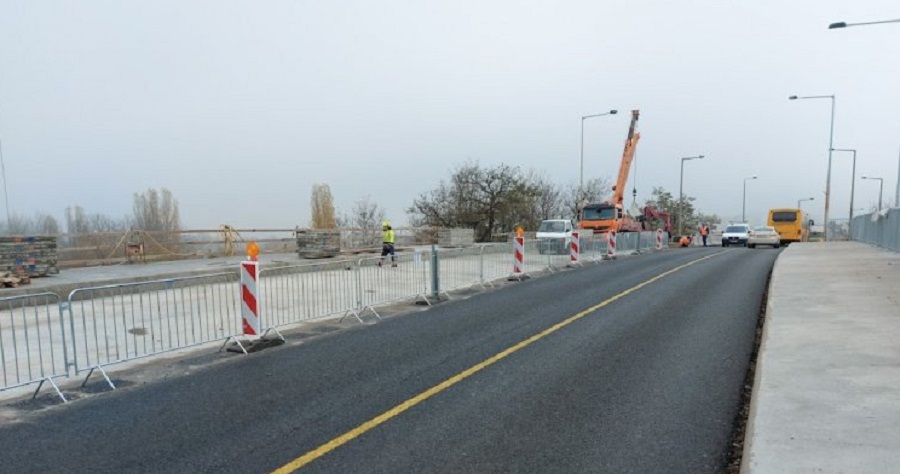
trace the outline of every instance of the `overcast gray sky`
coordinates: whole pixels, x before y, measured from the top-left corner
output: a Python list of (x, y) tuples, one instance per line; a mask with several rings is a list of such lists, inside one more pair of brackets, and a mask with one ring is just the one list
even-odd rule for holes
[[(896, 0), (626, 1), (206, 1), (0, 1), (0, 129), (11, 210), (28, 216), (39, 210), (62, 218), (64, 208), (73, 205), (118, 217), (131, 213), (132, 193), (152, 187), (168, 187), (179, 201), (185, 226), (291, 227), (308, 224), (310, 187), (317, 181), (330, 184), (339, 210), (349, 210), (355, 200), (370, 194), (396, 223), (406, 221), (405, 210), (417, 195), (434, 188), (456, 165), (469, 159), (489, 165), (501, 162), (541, 171), (560, 183), (578, 182), (580, 116), (617, 108), (620, 115), (585, 122), (585, 178), (616, 175), (631, 108), (641, 109), (635, 176), (640, 202), (657, 186), (678, 193), (680, 157), (705, 153), (707, 159), (685, 163), (684, 189), (701, 211), (739, 219), (744, 178), (757, 175), (747, 186), (747, 215), (758, 222), (769, 207), (794, 206), (799, 198), (816, 197), (803, 205), (816, 220), (823, 216), (830, 105), (828, 100), (787, 101), (788, 95), (836, 94), (835, 147), (858, 148), (857, 174), (884, 177), (885, 198), (893, 200), (900, 147), (900, 23), (827, 31), (829, 22), (900, 19), (900, 4)], [(834, 154), (831, 217), (846, 217), (850, 208), (851, 154)], [(856, 207), (868, 207), (878, 201), (877, 181), (856, 181)]]

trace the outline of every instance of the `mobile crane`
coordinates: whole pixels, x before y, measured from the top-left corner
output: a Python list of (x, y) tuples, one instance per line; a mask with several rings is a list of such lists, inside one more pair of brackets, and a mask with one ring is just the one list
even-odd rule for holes
[(639, 115), (639, 110), (632, 110), (632, 117), (622, 157), (617, 180), (613, 190), (613, 194), (610, 200), (604, 202), (587, 204), (582, 211), (579, 222), (579, 228), (586, 229), (592, 229), (596, 232), (605, 232), (613, 229), (619, 232), (637, 232), (641, 231), (642, 224), (626, 213), (623, 205), (624, 201), (624, 191), (627, 181), (630, 168), (634, 158), (636, 146), (640, 138), (640, 133), (635, 131)]

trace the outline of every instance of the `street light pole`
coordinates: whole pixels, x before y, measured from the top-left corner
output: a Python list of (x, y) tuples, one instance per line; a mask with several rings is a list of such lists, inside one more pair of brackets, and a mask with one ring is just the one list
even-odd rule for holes
[(853, 217), (854, 207), (855, 185), (855, 176), (857, 149), (835, 149), (832, 151), (845, 152), (852, 152), (853, 156), (852, 174), (851, 183), (851, 192), (850, 203), (849, 220), (848, 227), (852, 236)]
[(579, 217), (580, 219), (581, 201), (583, 198), (583, 192), (584, 160), (584, 122), (586, 119), (608, 115), (613, 115), (617, 114), (617, 110), (613, 109), (606, 113), (602, 113), (583, 116), (581, 118), (581, 136), (580, 159), (579, 197), (578, 198), (579, 202), (577, 204)]
[(681, 164), (680, 181), (679, 190), (678, 213), (678, 223), (679, 227), (678, 232), (679, 237), (683, 235), (683, 176), (684, 162), (687, 161), (697, 159), (703, 159), (705, 155), (697, 155), (699, 156), (683, 157), (681, 159)]
[(758, 176), (752, 176), (754, 177), (744, 178), (743, 187), (743, 192), (742, 215), (742, 223), (746, 223), (745, 211), (746, 205), (746, 189), (747, 181), (752, 180), (756, 180)]
[(797, 203), (797, 208), (801, 210), (802, 213), (802, 210), (801, 203), (805, 201), (813, 201), (814, 199), (814, 197), (809, 197), (811, 198), (807, 198), (799, 199)]
[(832, 156), (834, 129), (835, 107), (835, 95), (806, 96), (799, 97), (795, 95), (789, 97), (789, 100), (806, 99), (831, 99), (831, 112), (830, 131), (829, 146), (828, 167), (827, 171), (825, 195), (824, 212), (824, 240), (828, 242), (828, 223), (830, 199), (830, 186), (831, 178)]
[[(831, 29), (839, 29), (856, 26), (861, 26), (877, 24), (896, 23), (900, 23), (900, 19), (894, 19), (892, 20), (888, 20), (865, 22), (852, 23), (840, 22), (831, 23), (828, 28)], [(895, 193), (894, 206), (900, 208), (900, 157), (898, 157), (898, 169)]]
[(883, 185), (883, 178), (877, 177), (870, 177), (862, 176), (861, 179), (874, 180), (878, 180), (880, 183), (879, 192), (878, 211), (882, 211)]
[(2, 178), (2, 182), (5, 206), (6, 212), (6, 216), (7, 232), (12, 233), (11, 222), (8, 193), (7, 188), (7, 182), (5, 170), (5, 166), (3, 158), (2, 147), (2, 137), (0, 137), (0, 178)]

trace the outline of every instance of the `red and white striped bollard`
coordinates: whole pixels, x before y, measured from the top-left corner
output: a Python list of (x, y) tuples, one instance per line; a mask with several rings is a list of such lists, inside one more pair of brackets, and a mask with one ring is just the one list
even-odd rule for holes
[(611, 229), (611, 230), (607, 232), (607, 257), (611, 259), (616, 257), (616, 233), (617, 233), (615, 229)]
[(241, 261), (241, 274), (240, 278), (242, 301), (241, 309), (242, 321), (242, 333), (249, 338), (258, 338), (261, 331), (259, 308), (258, 287), (259, 261)]
[(525, 237), (514, 237), (515, 244), (514, 249), (514, 255), (513, 274), (519, 274), (524, 273), (525, 255)]
[(580, 243), (580, 237), (579, 232), (573, 231), (571, 235), (570, 246), (570, 265), (575, 265), (579, 263)]

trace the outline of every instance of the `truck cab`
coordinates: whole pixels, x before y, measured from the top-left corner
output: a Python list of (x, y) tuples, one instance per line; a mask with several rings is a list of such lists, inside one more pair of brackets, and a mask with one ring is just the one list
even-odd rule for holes
[(582, 217), (578, 227), (585, 229), (590, 229), (598, 233), (603, 233), (611, 230), (615, 230), (619, 232), (636, 232), (641, 230), (641, 224), (636, 221), (619, 206), (606, 202), (607, 203), (591, 204), (586, 205), (582, 211)]

